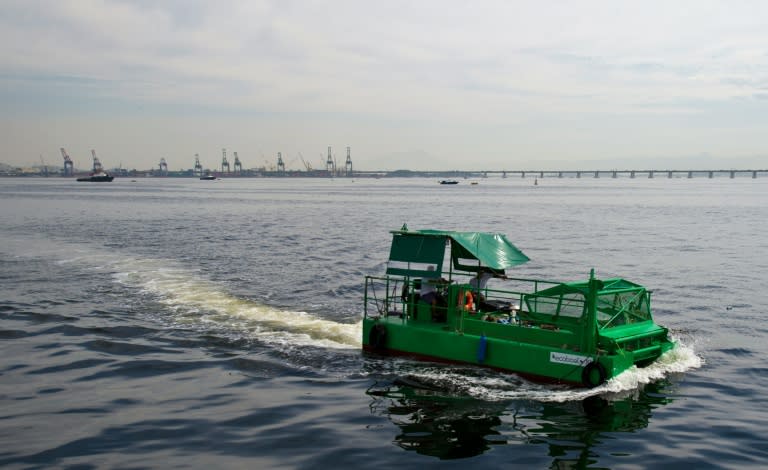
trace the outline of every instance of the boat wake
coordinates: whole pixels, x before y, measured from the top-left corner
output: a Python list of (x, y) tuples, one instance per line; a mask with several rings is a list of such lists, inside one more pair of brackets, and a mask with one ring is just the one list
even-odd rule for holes
[(114, 267), (116, 272), (114, 276), (118, 282), (136, 288), (153, 298), (164, 307), (163, 320), (177, 327), (212, 329), (236, 339), (250, 339), (269, 344), (300, 346), (311, 346), (338, 349), (360, 349), (361, 323), (347, 324), (323, 319), (307, 312), (281, 309), (232, 295), (221, 286), (197, 276), (183, 267), (169, 267), (166, 260), (131, 259), (118, 261)]
[(123, 252), (94, 250), (91, 246), (45, 239), (45, 243), (29, 238), (8, 240), (5, 249), (15, 257), (40, 258), (75, 271), (104, 274), (110, 277), (118, 284), (127, 288), (129, 292), (118, 293), (118, 302), (135, 305), (136, 310), (156, 321), (168, 326), (215, 333), (228, 339), (252, 341), (292, 347), (309, 346), (327, 349), (358, 351), (361, 346), (362, 323), (343, 323), (324, 319), (310, 312), (277, 308), (254, 300), (235, 296), (228, 292), (225, 286), (206, 279), (193, 269), (172, 260), (146, 258)]

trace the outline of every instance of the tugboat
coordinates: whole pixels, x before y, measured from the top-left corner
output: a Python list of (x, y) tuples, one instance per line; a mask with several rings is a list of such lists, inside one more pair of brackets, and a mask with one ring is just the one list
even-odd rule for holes
[(95, 150), (91, 150), (93, 161), (93, 167), (92, 171), (89, 176), (77, 178), (77, 182), (113, 182), (114, 177), (103, 170), (102, 165), (99, 159), (96, 155)]
[(88, 176), (77, 178), (77, 182), (113, 182), (114, 176), (102, 171), (103, 172), (93, 173)]
[(439, 184), (444, 185), (455, 185), (459, 183), (457, 180), (441, 180), (440, 179)]
[[(364, 351), (385, 355), (400, 355), (430, 361), (476, 365), (517, 374), (535, 381), (592, 388), (600, 385), (633, 366), (644, 367), (675, 346), (666, 328), (656, 324), (652, 317), (649, 292), (645, 287), (621, 278), (597, 279), (592, 269), (587, 280), (566, 282), (507, 277), (506, 270), (530, 260), (501, 233), (461, 232), (437, 230), (409, 230), (405, 224), (400, 230), (394, 231), (385, 275), (365, 277), (364, 312), (362, 339)], [(494, 277), (503, 279), (504, 288), (490, 289), (486, 282)]]

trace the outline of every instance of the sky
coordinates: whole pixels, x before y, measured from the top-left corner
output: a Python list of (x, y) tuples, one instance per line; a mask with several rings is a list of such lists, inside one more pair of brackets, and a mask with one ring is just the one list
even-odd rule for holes
[(244, 168), (273, 167), (279, 151), (288, 169), (324, 168), (328, 146), (340, 166), (349, 146), (354, 169), (364, 170), (707, 169), (768, 167), (768, 1), (612, 1), (306, 0), (0, 0), (0, 163), (23, 166), (63, 163), (59, 149), (64, 146), (78, 168), (89, 168), (93, 148), (106, 168), (154, 169), (164, 157), (170, 170), (192, 169), (196, 153), (205, 168), (220, 168), (224, 148), (231, 163), (236, 151)]

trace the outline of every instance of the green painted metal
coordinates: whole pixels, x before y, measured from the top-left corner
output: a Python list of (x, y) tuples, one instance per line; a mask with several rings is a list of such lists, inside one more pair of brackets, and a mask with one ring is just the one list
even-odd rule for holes
[(452, 269), (475, 273), (481, 266), (499, 271), (527, 262), (529, 258), (511, 243), (502, 233), (464, 232), (433, 230), (408, 230), (405, 225), (401, 230), (391, 232), (393, 235), (388, 266), (386, 274), (419, 277), (429, 276), (431, 271), (442, 272), (442, 266), (446, 244), (450, 242)]
[[(512, 278), (504, 281), (505, 289), (485, 289), (480, 293), (468, 283), (475, 273), (483, 268), (504, 269), (528, 259), (502, 235), (428, 230), (414, 231), (393, 231), (393, 238), (400, 240), (391, 247), (390, 260), (422, 267), (427, 263), (437, 267), (437, 239), (443, 251), (439, 258), (450, 257), (453, 261), (448, 271), (399, 268), (383, 276), (367, 276), (365, 282), (365, 313), (363, 323), (363, 349), (381, 354), (406, 355), (428, 360), (471, 364), (518, 373), (533, 379), (593, 387), (635, 365), (646, 365), (674, 346), (666, 329), (654, 323), (650, 307), (650, 295), (644, 287), (621, 278), (600, 280), (591, 272), (588, 280), (564, 283), (535, 279)], [(444, 277), (444, 282), (437, 284), (440, 301), (434, 305), (421, 300), (419, 287), (422, 280), (412, 276), (419, 273)], [(468, 263), (456, 263), (456, 259), (472, 260)], [(466, 247), (476, 241), (473, 251)]]

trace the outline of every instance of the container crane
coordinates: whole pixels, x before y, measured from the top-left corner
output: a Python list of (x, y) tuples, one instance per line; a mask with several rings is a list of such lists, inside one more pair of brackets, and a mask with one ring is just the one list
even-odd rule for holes
[(332, 149), (330, 145), (328, 148), (328, 154), (326, 162), (326, 169), (329, 174), (330, 175), (334, 175), (336, 166), (332, 156)]
[(299, 157), (303, 165), (305, 166), (306, 170), (308, 173), (312, 171), (312, 167), (310, 163), (304, 160), (303, 156), (300, 151), (299, 153)]
[(160, 174), (163, 176), (167, 176), (168, 172), (167, 162), (166, 161), (164, 157), (163, 156), (160, 160), (159, 166)]
[(230, 174), (230, 166), (228, 161), (226, 157), (226, 150), (224, 147), (222, 150), (222, 164), (221, 169), (222, 167), (222, 173), (224, 173), (226, 167), (226, 172)]
[(242, 165), (240, 160), (239, 159), (238, 154), (235, 150), (234, 155), (234, 172), (239, 175), (242, 173)]
[(47, 177), (49, 176), (48, 172), (48, 168), (44, 160), (42, 155), (40, 155), (40, 159), (42, 164), (42, 167), (41, 172), (43, 176)]
[(66, 150), (62, 147), (60, 149), (62, 156), (64, 160), (64, 165), (63, 169), (64, 173), (63, 176), (74, 176), (74, 166), (72, 161)]
[(203, 174), (203, 168), (200, 162), (198, 154), (195, 154), (195, 163), (194, 167), (193, 174), (197, 174), (200, 176), (204, 175)]
[(346, 176), (352, 176), (353, 172), (353, 169), (351, 157), (351, 150), (349, 146), (345, 149), (347, 150), (347, 155), (345, 165), (345, 172)]
[(92, 170), (94, 174), (97, 174), (102, 172), (102, 165), (96, 154), (94, 149), (91, 150), (93, 161), (93, 168)]
[(282, 158), (282, 156), (281, 152), (277, 152), (277, 171), (280, 173), (285, 173), (285, 164)]

